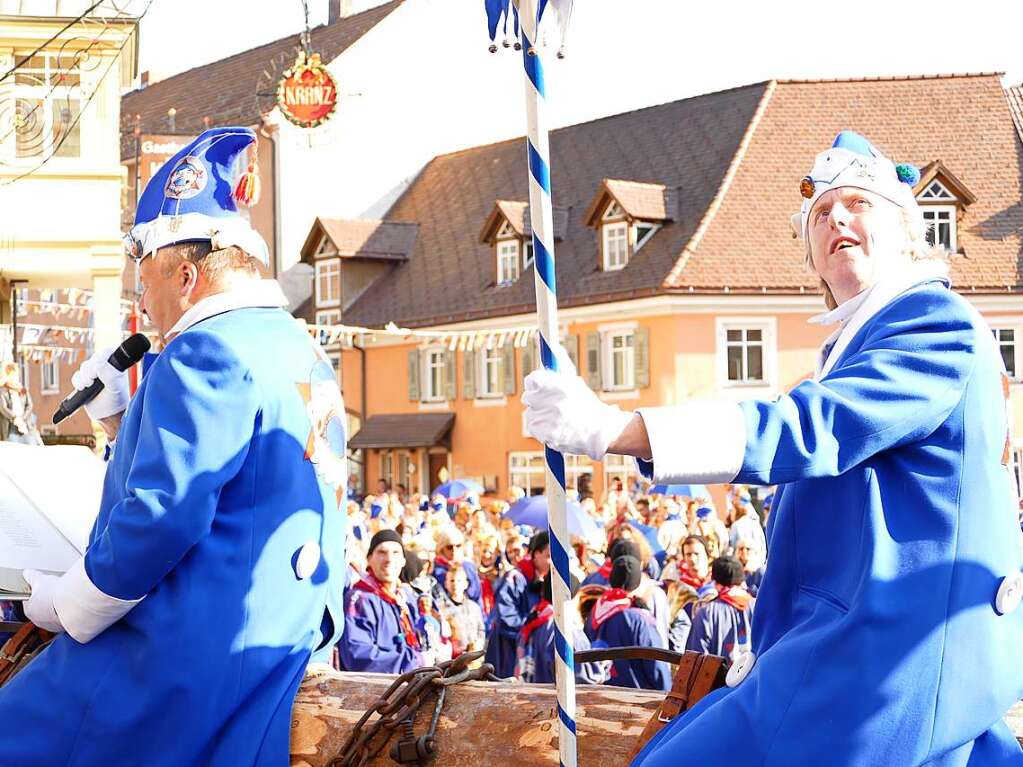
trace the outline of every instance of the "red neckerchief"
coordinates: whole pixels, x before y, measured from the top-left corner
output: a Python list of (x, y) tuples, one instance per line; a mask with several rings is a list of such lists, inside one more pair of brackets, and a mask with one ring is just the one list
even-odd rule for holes
[(520, 560), (516, 567), (526, 578), (528, 583), (532, 583), (536, 578), (536, 572), (535, 567), (530, 557), (527, 556)]
[(534, 630), (549, 621), (553, 616), (553, 607), (550, 602), (541, 599), (531, 612), (532, 618), (524, 625), (520, 631), (521, 642), (526, 643)]
[(371, 570), (365, 576), (355, 583), (355, 587), (363, 591), (375, 594), (386, 602), (397, 607), (399, 611), (399, 623), (408, 645), (415, 649), (419, 650), (419, 643), (407, 604), (403, 600), (399, 600), (384, 590), (383, 585), (375, 576)]
[(687, 566), (683, 566), (680, 570), (680, 580), (698, 591), (709, 582), (709, 577), (702, 579)]
[(452, 563), (444, 557), (436, 554), (435, 559), (435, 566), (443, 567), (449, 569), (451, 568)]
[(493, 587), (489, 579), (485, 578), (481, 578), (481, 595), (482, 607), (484, 615), (489, 615), (493, 609), (495, 602)]
[(610, 588), (603, 592), (594, 605), (591, 612), (591, 625), (594, 632), (611, 617), (633, 606), (633, 600), (629, 593), (619, 588)]
[(609, 581), (610, 576), (613, 564), (610, 558), (611, 557), (607, 557), (602, 565), (599, 569), (598, 572), (605, 580)]
[(729, 587), (725, 587), (717, 585), (717, 599), (731, 606), (740, 611), (745, 611), (750, 605), (753, 598), (742, 584)]

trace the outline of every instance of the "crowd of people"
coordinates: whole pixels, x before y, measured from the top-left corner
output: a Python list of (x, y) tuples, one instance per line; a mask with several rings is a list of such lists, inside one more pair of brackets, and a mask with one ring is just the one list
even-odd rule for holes
[[(512, 487), (505, 500), (412, 495), (381, 480), (374, 493), (361, 498), (352, 489), (348, 503), (347, 577), (344, 597), (345, 625), (334, 660), (342, 670), (399, 673), (482, 649), (498, 676), (537, 682), (554, 682), (554, 613), (552, 605), (549, 532), (516, 525), (505, 516), (510, 505), (524, 496), (522, 489)], [(717, 654), (730, 660), (749, 648), (752, 615), (768, 557), (764, 528), (772, 496), (765, 497), (759, 512), (747, 487), (729, 486), (721, 513), (709, 498), (647, 494), (638, 484), (624, 490), (618, 480), (599, 502), (583, 487), (579, 505), (596, 523), (596, 535), (571, 538), (572, 597), (565, 630), (576, 650), (636, 646)], [(670, 666), (660, 661), (616, 660), (577, 668), (577, 681), (658, 690), (671, 688)]]

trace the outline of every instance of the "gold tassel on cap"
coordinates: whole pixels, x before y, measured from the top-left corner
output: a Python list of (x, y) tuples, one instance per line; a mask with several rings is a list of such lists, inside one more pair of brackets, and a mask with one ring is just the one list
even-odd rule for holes
[(258, 162), (254, 159), (249, 164), (246, 171), (242, 175), (237, 184), (234, 191), (235, 200), (241, 205), (247, 207), (251, 207), (258, 202), (260, 194), (260, 181), (258, 173)]

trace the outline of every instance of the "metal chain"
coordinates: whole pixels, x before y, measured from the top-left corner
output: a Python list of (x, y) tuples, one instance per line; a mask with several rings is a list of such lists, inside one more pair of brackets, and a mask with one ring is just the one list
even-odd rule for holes
[[(419, 763), (434, 755), (434, 736), (448, 687), (466, 681), (504, 681), (494, 675), (494, 667), (487, 662), (474, 669), (468, 667), (484, 655), (483, 651), (464, 654), (455, 659), (432, 666), (419, 668), (396, 677), (390, 686), (357, 722), (337, 757), (330, 762), (328, 767), (363, 767), (384, 749), (395, 731), (401, 730), (402, 736), (391, 752), (392, 759), (399, 763)], [(413, 726), (418, 711), (433, 693), (438, 695), (428, 733), (418, 739), (414, 734)], [(375, 713), (377, 717), (373, 722), (368, 721)]]

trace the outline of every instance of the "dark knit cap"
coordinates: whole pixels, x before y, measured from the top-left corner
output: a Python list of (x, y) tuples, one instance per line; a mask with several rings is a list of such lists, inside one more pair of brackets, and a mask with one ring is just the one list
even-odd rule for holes
[[(542, 582), (542, 598), (550, 603), (553, 599), (552, 592), (552, 576), (550, 570)], [(575, 575), (571, 575), (570, 590), (573, 597), (580, 587), (580, 581)]]
[(714, 560), (711, 566), (711, 574), (714, 581), (722, 586), (732, 586), (742, 584), (745, 579), (743, 567), (739, 561), (735, 558), (730, 556), (720, 556)]
[(400, 575), (400, 580), (405, 583), (410, 583), (416, 579), (422, 571), (424, 566), (423, 562), (415, 552), (409, 551), (405, 552), (406, 563)]
[(546, 530), (542, 530), (533, 535), (528, 544), (528, 553), (531, 555), (548, 547), (549, 545), (549, 532)]
[(630, 555), (624, 555), (616, 558), (613, 562), (610, 578), (610, 585), (614, 588), (621, 588), (630, 593), (640, 586), (642, 575), (642, 566), (638, 558)]
[(624, 538), (616, 538), (610, 544), (608, 548), (607, 555), (612, 562), (619, 557), (624, 556), (631, 556), (640, 559), (642, 558), (641, 551), (638, 545), (633, 540)]
[(371, 539), (367, 555), (371, 555), (377, 546), (385, 542), (391, 541), (396, 542), (401, 545), (404, 551), (403, 541), (400, 535), (393, 529), (383, 529), (374, 534)]

